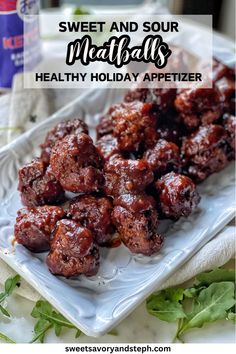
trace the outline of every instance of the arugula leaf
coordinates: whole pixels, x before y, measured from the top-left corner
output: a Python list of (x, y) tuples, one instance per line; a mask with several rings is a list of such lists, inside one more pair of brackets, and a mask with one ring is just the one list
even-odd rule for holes
[(10, 315), (8, 311), (1, 305), (0, 306), (0, 310), (2, 313), (3, 314), (7, 317), (10, 317)]
[(73, 14), (77, 16), (80, 15), (86, 15), (91, 13), (87, 10), (81, 7), (77, 7), (74, 11), (74, 12)]
[(53, 325), (47, 321), (42, 319), (41, 319), (39, 320), (38, 320), (34, 327), (34, 331), (35, 335), (31, 341), (29, 342), (32, 343), (33, 343), (37, 341), (38, 339), (42, 344), (44, 341), (45, 335), (47, 331), (53, 327)]
[(82, 332), (82, 331), (78, 329), (76, 332), (75, 338), (79, 338), (81, 336)]
[(198, 327), (198, 328), (202, 327), (205, 323), (227, 318), (227, 310), (231, 308), (235, 304), (234, 293), (234, 284), (231, 282), (223, 282), (219, 283), (213, 283), (207, 288), (202, 290), (198, 296), (194, 301), (192, 311), (188, 313), (184, 320), (182, 325), (178, 332), (177, 337), (179, 337), (186, 331), (192, 328)]
[(0, 340), (2, 340), (6, 342), (7, 343), (15, 344), (17, 343), (10, 338), (4, 334), (0, 332)]
[(107, 333), (108, 335), (117, 336), (118, 334), (118, 332), (115, 328), (113, 329), (109, 332)]
[(218, 268), (212, 271), (201, 273), (196, 277), (196, 281), (192, 287), (184, 289), (181, 288), (167, 289), (155, 294), (153, 294), (146, 300), (146, 308), (149, 313), (164, 321), (171, 322), (179, 321), (176, 335), (173, 340), (178, 339), (182, 342), (182, 335), (188, 330), (192, 328), (201, 328), (204, 324), (221, 319), (225, 319), (235, 321), (235, 296), (234, 291), (235, 269), (224, 269)]
[(186, 317), (182, 304), (179, 302), (183, 300), (184, 289), (178, 288), (172, 289), (162, 290), (160, 293), (151, 295), (146, 302), (146, 306), (147, 310), (151, 315), (155, 316), (164, 321), (170, 322), (174, 322), (179, 319)]
[(30, 341), (33, 343), (39, 340), (39, 341), (43, 342), (47, 331), (53, 328), (57, 337), (60, 335), (63, 327), (72, 329), (76, 329), (76, 333), (75, 337), (77, 338), (81, 335), (81, 331), (78, 329), (62, 315), (58, 312), (55, 311), (49, 302), (43, 300), (39, 300), (36, 304), (31, 313), (31, 317), (38, 319), (38, 320), (34, 328), (35, 337)]
[(196, 276), (196, 279), (201, 283), (197, 285), (199, 286), (208, 286), (213, 283), (217, 283), (225, 281), (235, 282), (235, 269), (228, 269), (218, 268), (209, 272), (203, 272)]
[(195, 287), (188, 288), (184, 290), (184, 297), (189, 298), (193, 298), (197, 297), (201, 290), (205, 289), (206, 288), (205, 286), (201, 286), (199, 287), (195, 286)]
[[(5, 282), (4, 286), (4, 290), (1, 294), (0, 292), (0, 303), (5, 301), (13, 292), (15, 289), (15, 288), (20, 286), (20, 277), (21, 276), (17, 275), (16, 276), (8, 278)], [(8, 311), (0, 304), (0, 312), (5, 315), (5, 316), (10, 317), (10, 315)]]
[(178, 302), (183, 300), (184, 294), (184, 289), (182, 288), (172, 288), (164, 290), (164, 294), (165, 293), (167, 299), (171, 301), (175, 301)]
[(236, 322), (236, 313), (230, 311), (228, 314), (227, 319), (233, 321), (235, 324)]
[(15, 288), (20, 286), (20, 277), (21, 276), (17, 275), (16, 276), (8, 278), (5, 283), (4, 287), (5, 289), (5, 294), (6, 292), (7, 296), (10, 296), (11, 295)]

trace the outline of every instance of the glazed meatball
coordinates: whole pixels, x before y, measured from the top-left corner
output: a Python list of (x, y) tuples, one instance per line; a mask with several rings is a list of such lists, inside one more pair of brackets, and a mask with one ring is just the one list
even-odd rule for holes
[(155, 202), (153, 198), (144, 194), (140, 195), (125, 194), (115, 200), (115, 206), (112, 215), (112, 219), (120, 234), (120, 237), (125, 246), (128, 247), (131, 252), (143, 254), (149, 256), (157, 252), (161, 249), (163, 242), (162, 236), (157, 233), (158, 215), (155, 206)]
[(164, 114), (160, 114), (158, 118), (157, 134), (159, 139), (163, 139), (169, 142), (172, 142), (179, 146), (181, 146), (182, 142), (182, 138), (188, 133), (184, 125), (181, 121), (178, 113), (174, 109), (170, 109)]
[(15, 238), (18, 243), (23, 245), (30, 250), (34, 252), (40, 252), (45, 251), (49, 249), (50, 241), (50, 237), (53, 231), (58, 220), (62, 219), (64, 215), (64, 212), (62, 208), (55, 206), (40, 206), (42, 207), (30, 208), (24, 208), (20, 209), (17, 213), (16, 223), (14, 229), (14, 234)]
[[(212, 66), (212, 76), (210, 76), (210, 80), (212, 77), (213, 86), (217, 88), (219, 92), (220, 96), (221, 103), (223, 111), (224, 112), (235, 114), (235, 73), (233, 69), (229, 67), (215, 59), (213, 59)], [(208, 63), (198, 68), (200, 72), (204, 70), (208, 76), (211, 70)]]
[(137, 100), (143, 102), (154, 102), (156, 106), (157, 111), (163, 113), (169, 108), (174, 106), (174, 102), (176, 95), (176, 88), (158, 88), (158, 83), (155, 79), (151, 82), (144, 81), (144, 75), (149, 73), (149, 75), (162, 72), (188, 72), (188, 57), (186, 52), (182, 49), (175, 47), (172, 52), (171, 56), (168, 58), (168, 62), (165, 68), (160, 70), (153, 64), (148, 64), (148, 70), (141, 74), (140, 78), (140, 82), (135, 83), (133, 86), (125, 96), (125, 102), (132, 102)]
[(231, 160), (235, 159), (235, 141), (236, 123), (236, 117), (232, 115), (226, 114), (225, 114), (223, 118), (223, 124), (228, 136), (227, 141), (229, 145), (230, 148), (228, 150), (228, 156), (229, 160)]
[(156, 130), (157, 126), (157, 118), (153, 110), (154, 105), (151, 103), (144, 103), (137, 101), (130, 103), (123, 103), (116, 105), (116, 109), (112, 113), (112, 117), (114, 125), (113, 135), (117, 138), (119, 150), (123, 151), (134, 152), (138, 150), (143, 147), (152, 147), (157, 139), (157, 134)]
[(152, 90), (148, 88), (139, 88), (136, 84), (134, 87), (130, 89), (128, 93), (125, 95), (124, 100), (124, 101), (129, 103), (137, 100), (143, 102), (153, 102), (154, 100), (154, 96)]
[(51, 273), (68, 277), (76, 276), (83, 274), (90, 276), (94, 275), (97, 273), (99, 265), (99, 252), (97, 247), (94, 243), (92, 233), (88, 229), (83, 227), (75, 221), (63, 219), (59, 221), (53, 237), (51, 241), (51, 250), (47, 258), (47, 264)]
[(73, 119), (75, 120), (64, 121), (57, 124), (53, 129), (48, 132), (46, 137), (44, 143), (40, 145), (41, 149), (42, 149), (41, 156), (42, 160), (47, 163), (49, 164), (51, 152), (52, 149), (58, 140), (61, 140), (66, 136), (70, 134), (77, 134), (75, 135), (82, 133), (88, 134), (88, 128), (87, 124), (83, 121), (79, 119)]
[(158, 124), (157, 132), (158, 136), (159, 139), (163, 139), (169, 142), (175, 143), (176, 145), (180, 146), (182, 141), (182, 138), (185, 134), (185, 130), (183, 125), (179, 123), (171, 122), (172, 121), (168, 122), (169, 121)]
[(100, 170), (102, 166), (101, 159), (94, 145), (92, 139), (87, 135), (82, 133), (78, 135), (69, 135), (56, 143), (51, 152), (50, 162), (53, 172), (65, 190), (73, 192), (80, 192), (89, 193), (94, 191), (98, 191), (101, 186), (103, 179), (102, 171)]
[(234, 75), (234, 70), (230, 68), (215, 58), (213, 60), (212, 71), (212, 75), (213, 83), (215, 83), (219, 80), (224, 77), (233, 77)]
[(114, 133), (113, 132), (114, 127), (111, 115), (112, 110), (110, 109), (106, 115), (102, 116), (99, 122), (99, 123), (96, 127), (96, 134), (97, 140), (106, 135)]
[(168, 108), (173, 106), (176, 95), (176, 89), (168, 88), (139, 88), (135, 87), (129, 91), (124, 98), (125, 102), (133, 102), (137, 100), (143, 102), (151, 102), (155, 103), (155, 109), (159, 111), (157, 112), (162, 112), (166, 110)]
[(99, 153), (103, 160), (104, 161), (109, 160), (110, 157), (115, 154), (119, 153), (119, 149), (117, 140), (113, 135), (109, 134), (107, 135), (105, 135), (99, 139), (96, 143), (96, 147)]
[(117, 154), (112, 156), (109, 161), (106, 162), (104, 166), (104, 172), (105, 184), (104, 188), (105, 194), (115, 197), (123, 194), (142, 191), (153, 181), (154, 177), (153, 173), (150, 169), (146, 161), (142, 159), (138, 160), (126, 159), (121, 156)]
[(152, 149), (148, 149), (143, 156), (143, 158), (147, 163), (149, 167), (154, 173), (156, 177), (158, 177), (169, 172), (173, 170), (178, 171), (180, 166), (180, 154), (178, 146), (175, 144), (167, 141), (161, 138)]
[(220, 92), (217, 88), (204, 88), (199, 85), (196, 85), (195, 88), (181, 90), (177, 96), (175, 101), (175, 105), (176, 109), (180, 112), (180, 117), (185, 126), (190, 130), (196, 128), (201, 124), (205, 125), (214, 122), (221, 116), (222, 112), (222, 108)]
[(216, 82), (216, 86), (220, 92), (222, 104), (223, 104), (223, 108), (224, 112), (232, 112), (233, 114), (235, 107), (234, 109), (233, 104), (235, 101), (235, 82), (233, 78), (230, 78), (224, 77), (222, 78)]
[(158, 194), (159, 208), (162, 215), (167, 218), (177, 219), (183, 216), (189, 216), (195, 207), (197, 206), (200, 201), (200, 197), (193, 182), (189, 177), (172, 172), (161, 177), (155, 184)]
[(64, 199), (64, 191), (60, 183), (56, 180), (55, 176), (52, 171), (51, 167), (46, 165), (40, 158), (36, 158), (31, 161), (31, 163), (27, 164), (21, 168), (18, 173), (19, 182), (18, 185), (18, 189), (21, 194), (21, 198), (23, 205), (30, 207), (38, 206), (46, 204), (56, 204), (60, 202)]
[(158, 108), (158, 111), (161, 112), (165, 111), (169, 108), (174, 106), (174, 101), (176, 97), (176, 89), (172, 88), (153, 88), (152, 92), (154, 97), (154, 101)]
[(111, 239), (114, 232), (114, 227), (111, 222), (111, 213), (113, 209), (112, 203), (110, 199), (106, 197), (101, 197), (90, 195), (82, 195), (73, 199), (70, 203), (68, 214), (68, 217), (74, 220), (90, 230), (94, 236), (96, 243), (101, 246), (106, 245)]
[(206, 126), (202, 126), (194, 133), (187, 137), (183, 139), (183, 143), (181, 151), (184, 160), (185, 170), (186, 174), (190, 176), (195, 182), (200, 182), (204, 180), (211, 174), (218, 171), (222, 170), (226, 166), (227, 162), (227, 155), (225, 151), (226, 148), (227, 134), (225, 130), (222, 126), (216, 125), (210, 125)]

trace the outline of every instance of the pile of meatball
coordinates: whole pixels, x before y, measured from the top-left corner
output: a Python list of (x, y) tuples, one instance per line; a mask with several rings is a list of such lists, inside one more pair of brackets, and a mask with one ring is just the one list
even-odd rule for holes
[(135, 87), (128, 92), (121, 103), (113, 105), (101, 119), (97, 127), (97, 140), (95, 144), (89, 135), (87, 126), (80, 118), (59, 123), (48, 133), (44, 142), (41, 146), (41, 156), (33, 160), (19, 170), (19, 183), (18, 187), (24, 207), (18, 211), (14, 232), (16, 241), (33, 252), (42, 252), (49, 251), (46, 262), (51, 273), (67, 277), (83, 274), (87, 276), (95, 275), (99, 267), (99, 247), (115, 247), (123, 243), (132, 253), (150, 256), (158, 252), (163, 244), (163, 237), (158, 231), (159, 220), (165, 218), (174, 220), (189, 216), (201, 199), (195, 186), (213, 173), (222, 170), (235, 156), (235, 78), (233, 70), (214, 59), (213, 72), (213, 88), (207, 89), (198, 85), (188, 89), (155, 89)]

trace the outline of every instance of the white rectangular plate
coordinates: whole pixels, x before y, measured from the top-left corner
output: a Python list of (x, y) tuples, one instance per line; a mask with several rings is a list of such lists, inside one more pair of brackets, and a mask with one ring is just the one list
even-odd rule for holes
[(174, 224), (167, 222), (167, 228), (165, 245), (159, 254), (150, 258), (133, 255), (124, 246), (116, 249), (102, 249), (101, 266), (98, 275), (91, 278), (79, 277), (73, 281), (51, 275), (44, 262), (45, 255), (33, 254), (20, 245), (12, 245), (13, 229), (17, 210), (21, 207), (19, 195), (17, 191), (17, 169), (23, 164), (38, 153), (38, 144), (42, 142), (47, 131), (59, 121), (66, 118), (83, 116), (93, 131), (97, 119), (93, 114), (104, 111), (104, 102), (109, 103), (119, 100), (122, 92), (102, 90), (88, 92), (47, 120), (22, 136), (0, 151), (0, 256), (63, 314), (85, 333), (91, 336), (100, 336), (109, 330), (128, 314), (188, 259), (196, 252), (233, 218), (235, 207), (234, 184), (234, 168), (233, 163), (220, 173), (213, 175), (199, 187), (202, 198), (199, 207), (190, 217), (181, 219)]

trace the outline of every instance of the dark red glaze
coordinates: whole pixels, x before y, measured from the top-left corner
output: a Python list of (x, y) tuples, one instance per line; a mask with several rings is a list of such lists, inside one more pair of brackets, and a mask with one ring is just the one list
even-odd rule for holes
[(219, 80), (224, 77), (233, 77), (234, 75), (234, 70), (224, 64), (216, 59), (215, 57), (213, 60), (212, 70), (213, 76), (212, 74), (213, 83), (217, 82)]
[(54, 274), (61, 275), (67, 277), (78, 276), (76, 275), (84, 274), (88, 276), (94, 275), (97, 273), (99, 265), (99, 252), (97, 247), (94, 243), (93, 237), (91, 231), (83, 227), (78, 223), (72, 220), (67, 220), (63, 219), (57, 223), (57, 227), (55, 231), (54, 236), (51, 241), (51, 249), (47, 259), (47, 264), (50, 271)]
[[(157, 231), (159, 217), (175, 219), (189, 216), (200, 200), (195, 184), (203, 181), (210, 175), (223, 169), (231, 160), (235, 159), (235, 72), (214, 58), (212, 76), (214, 88), (204, 88), (202, 84), (193, 85), (191, 89), (159, 88), (156, 81), (146, 83), (146, 87), (142, 87), (139, 80), (126, 95), (123, 102), (112, 105), (101, 119), (96, 128), (98, 139), (95, 146), (88, 134), (88, 127), (84, 122), (78, 119), (62, 122), (49, 131), (44, 142), (41, 146), (41, 156), (19, 170), (19, 189), (23, 204), (29, 207), (21, 209), (18, 213), (15, 226), (15, 236), (17, 241), (34, 252), (46, 251), (51, 245), (51, 250), (47, 258), (48, 267), (52, 273), (68, 277), (82, 275), (90, 276), (96, 274), (99, 266), (99, 255), (98, 246), (117, 247), (122, 241), (131, 252), (150, 256), (159, 251), (163, 243), (163, 238)], [(157, 72), (189, 72), (187, 53), (180, 48), (174, 48), (166, 67)], [(64, 202), (65, 198), (65, 191), (79, 194), (67, 204), (66, 216), (61, 207), (49, 206)], [(141, 80), (146, 73), (153, 74), (158, 70), (151, 63), (140, 77)], [(206, 64), (200, 64), (205, 71), (209, 77)]]
[(83, 226), (89, 229), (92, 233), (97, 244), (103, 246), (110, 242), (114, 233), (115, 229), (111, 221), (111, 213), (113, 209), (112, 203), (110, 199), (106, 197), (100, 197), (92, 195), (82, 195), (73, 199), (70, 203), (68, 214), (68, 217), (78, 222)]
[(30, 250), (34, 252), (40, 252), (45, 251), (49, 249), (51, 235), (56, 225), (57, 221), (64, 217), (64, 212), (62, 208), (55, 206), (39, 206), (41, 207), (29, 208), (24, 208), (20, 209), (17, 213), (16, 221), (14, 229), (14, 234), (15, 238), (18, 243), (23, 245)]
[(58, 140), (62, 140), (65, 136), (72, 134), (78, 134), (83, 133), (88, 134), (88, 128), (87, 124), (83, 121), (79, 119), (72, 119), (74, 120), (63, 121), (59, 123), (52, 129), (47, 133), (44, 143), (40, 145), (41, 149), (42, 149), (41, 156), (42, 160), (47, 163), (49, 164), (51, 152), (52, 149)]
[(125, 95), (124, 100), (124, 101), (129, 103), (131, 102), (138, 101), (136, 100), (143, 102), (153, 102), (154, 100), (154, 96), (152, 90), (151, 90), (148, 88), (140, 88), (136, 85)]
[(104, 136), (108, 134), (112, 134), (113, 132), (113, 122), (111, 114), (113, 109), (113, 105), (108, 112), (108, 113), (101, 117), (99, 123), (96, 127), (96, 130), (97, 140)]
[(56, 180), (55, 176), (52, 171), (51, 167), (46, 165), (40, 158), (35, 158), (28, 164), (19, 169), (18, 174), (19, 181), (18, 185), (18, 189), (21, 194), (21, 198), (23, 205), (30, 207), (38, 206), (46, 204), (56, 204), (60, 202), (64, 199), (64, 191), (60, 183)]
[(193, 182), (189, 177), (172, 172), (161, 177), (160, 179), (156, 181), (155, 186), (157, 190), (158, 194), (159, 207), (161, 213), (163, 217), (177, 219), (183, 216), (188, 217), (200, 201), (200, 197)]
[(155, 200), (151, 197), (144, 194), (136, 195), (129, 194), (127, 195), (123, 195), (115, 200), (115, 206), (112, 215), (112, 219), (120, 234), (120, 237), (125, 246), (128, 247), (131, 252), (143, 254), (149, 256), (154, 254), (160, 250), (163, 244), (163, 237), (157, 233), (158, 215), (155, 206)]
[(150, 169), (146, 161), (142, 159), (138, 160), (126, 159), (121, 156), (117, 154), (112, 156), (109, 161), (106, 162), (104, 166), (104, 173), (105, 183), (104, 190), (107, 195), (112, 196), (118, 196), (122, 194), (142, 191), (153, 181), (154, 177), (153, 173)]
[(143, 158), (147, 163), (149, 167), (154, 173), (156, 176), (160, 176), (164, 174), (173, 170), (178, 171), (180, 167), (180, 156), (179, 147), (175, 144), (171, 142), (167, 142), (166, 140), (160, 139), (152, 149), (149, 149), (144, 153)]
[(235, 154), (236, 144), (235, 140), (236, 126), (236, 117), (232, 115), (228, 114), (225, 114), (223, 118), (223, 125), (227, 133), (227, 141), (229, 145), (230, 148), (228, 150), (228, 159), (231, 160), (235, 159)]
[(125, 102), (133, 102), (137, 100), (143, 102), (151, 102), (155, 103), (155, 108), (158, 112), (162, 112), (166, 110), (168, 108), (173, 106), (176, 95), (176, 89), (171, 88), (165, 88), (161, 89), (155, 88), (141, 88), (135, 87), (129, 91), (124, 98)]
[(103, 160), (104, 161), (109, 160), (109, 158), (113, 155), (117, 153), (119, 153), (119, 149), (117, 140), (113, 135), (109, 134), (107, 134), (100, 138), (96, 143), (96, 147), (99, 153)]
[(103, 177), (101, 169), (102, 167), (102, 161), (94, 145), (92, 139), (87, 135), (82, 133), (78, 135), (69, 135), (56, 143), (52, 150), (51, 155), (50, 162), (53, 172), (65, 190), (73, 192), (83, 192), (87, 193), (99, 190), (103, 181)]
[[(157, 73), (161, 72), (152, 64), (148, 64), (148, 70), (143, 73), (141, 78), (141, 82), (136, 83), (126, 95), (124, 99), (127, 102), (132, 102), (138, 100), (144, 102), (151, 102), (155, 103), (158, 112), (162, 113), (174, 105), (174, 101), (176, 96), (176, 88), (158, 88), (158, 82), (154, 80), (153, 82), (142, 81), (145, 74)], [(186, 52), (181, 48), (173, 47), (172, 53), (170, 57), (168, 58), (168, 62), (165, 68), (160, 70), (162, 72), (188, 72), (188, 56)]]
[(189, 129), (196, 129), (200, 124), (206, 125), (214, 122), (221, 116), (222, 112), (221, 96), (219, 90), (216, 88), (204, 88), (200, 85), (196, 85), (196, 86), (190, 89), (184, 89), (180, 91), (176, 98), (175, 102), (175, 106), (177, 110), (180, 114), (181, 119), (185, 126)]
[(236, 108), (231, 106), (233, 106), (233, 102), (235, 102), (235, 80), (232, 78), (224, 77), (222, 78), (216, 82), (216, 86), (218, 89), (220, 93), (224, 112), (233, 112), (235, 109)]
[(194, 133), (187, 137), (183, 139), (183, 143), (181, 151), (184, 161), (185, 168), (184, 166), (185, 173), (191, 177), (195, 182), (200, 182), (204, 180), (211, 174), (219, 171), (226, 167), (228, 161), (227, 156), (226, 150), (227, 134), (226, 130), (220, 125), (208, 125), (206, 126), (202, 126)]
[(172, 142), (179, 146), (181, 145), (182, 139), (182, 138), (185, 134), (185, 130), (183, 125), (182, 124), (170, 121), (167, 120), (167, 121), (160, 124), (158, 124), (157, 132), (158, 136), (158, 138), (163, 139), (169, 142)]
[(130, 103), (125, 103), (117, 104), (115, 109), (113, 110), (112, 115), (113, 125), (114, 123), (113, 135), (117, 138), (118, 146), (121, 151), (135, 152), (142, 148), (152, 147), (157, 139), (157, 119), (156, 115), (153, 110), (154, 106), (152, 103), (144, 103), (137, 101)]

